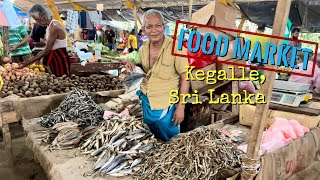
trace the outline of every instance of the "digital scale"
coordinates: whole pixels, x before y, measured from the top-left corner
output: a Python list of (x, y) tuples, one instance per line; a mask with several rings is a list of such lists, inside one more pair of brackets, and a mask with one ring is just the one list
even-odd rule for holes
[(310, 84), (297, 83), (293, 82), (283, 81), (279, 80), (275, 80), (275, 82), (270, 102), (277, 104), (285, 105), (287, 106), (298, 107), (301, 103), (302, 102), (307, 102), (312, 99), (312, 94), (310, 90), (309, 91), (310, 85)]

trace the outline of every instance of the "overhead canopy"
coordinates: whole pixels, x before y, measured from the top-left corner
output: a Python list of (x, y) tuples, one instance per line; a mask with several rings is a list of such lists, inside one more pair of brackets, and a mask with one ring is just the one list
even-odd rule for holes
[[(291, 21), (295, 27), (302, 27), (302, 31), (316, 32), (320, 32), (320, 0), (293, 0), (291, 6), (289, 17)], [(267, 0), (263, 1), (259, 0), (254, 1), (254, 0), (243, 2), (245, 1), (238, 0), (237, 4), (244, 13), (245, 13), (249, 20), (255, 23), (265, 23), (268, 27), (272, 28), (273, 23), (274, 19), (277, 2), (276, 0)]]
[[(74, 4), (78, 5), (87, 10), (96, 10), (96, 4), (104, 4), (105, 11), (103, 13), (105, 20), (128, 21), (135, 20), (132, 11), (126, 7), (126, 0), (54, 0), (55, 5), (57, 6), (58, 10), (62, 12), (68, 9), (74, 9)], [(302, 26), (305, 31), (314, 32), (320, 32), (320, 4), (319, 0), (292, 0), (292, 3), (289, 17), (293, 24), (293, 26)], [(131, 0), (139, 9), (138, 15), (140, 16), (145, 11), (151, 8), (154, 8), (162, 11), (167, 21), (173, 21), (179, 19), (184, 19), (187, 17), (188, 13), (189, 0), (134, 0), (136, 1)], [(274, 19), (277, 0), (233, 0), (246, 15), (249, 20), (256, 23), (265, 23), (268, 27), (272, 28)], [(14, 4), (22, 9), (27, 10), (33, 5), (37, 3), (40, 4), (46, 4), (46, 0), (15, 0)], [(192, 13), (210, 2), (210, 0), (193, 0), (193, 8)]]

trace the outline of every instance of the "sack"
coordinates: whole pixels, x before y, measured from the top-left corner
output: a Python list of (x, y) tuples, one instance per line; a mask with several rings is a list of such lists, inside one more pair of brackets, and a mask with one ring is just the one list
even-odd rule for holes
[[(187, 51), (187, 55), (193, 58), (188, 58), (189, 66), (195, 66), (196, 69), (204, 67), (211, 64), (215, 61), (217, 60), (217, 58), (214, 54), (216, 49), (214, 47), (214, 50), (212, 54), (210, 55), (205, 55), (202, 50), (202, 45), (201, 43), (199, 51), (195, 53), (191, 52), (188, 50)], [(196, 36), (194, 36), (193, 43), (193, 47), (195, 47), (196, 43)], [(185, 42), (184, 41), (183, 46), (188, 49), (188, 44), (189, 43)], [(208, 41), (206, 46), (208, 50), (210, 46), (210, 42), (209, 43)], [(203, 34), (201, 37), (201, 42), (203, 38)]]

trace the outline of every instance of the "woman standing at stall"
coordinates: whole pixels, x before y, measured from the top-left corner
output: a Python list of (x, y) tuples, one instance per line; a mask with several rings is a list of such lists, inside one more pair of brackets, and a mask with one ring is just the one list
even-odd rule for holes
[(128, 39), (128, 47), (129, 53), (134, 52), (132, 51), (137, 51), (138, 47), (137, 39), (135, 31), (135, 29), (131, 29), (133, 30), (131, 31)]
[(25, 67), (44, 58), (44, 65), (50, 67), (51, 72), (58, 77), (65, 75), (70, 76), (70, 59), (67, 52), (66, 48), (68, 45), (67, 40), (67, 36), (66, 32), (64, 28), (57, 20), (53, 19), (53, 15), (47, 8), (42, 5), (36, 4), (28, 11), (29, 15), (38, 23), (43, 26), (47, 26), (45, 40), (46, 38), (46, 48), (33, 58), (32, 59), (22, 63), (21, 64), (20, 68)]

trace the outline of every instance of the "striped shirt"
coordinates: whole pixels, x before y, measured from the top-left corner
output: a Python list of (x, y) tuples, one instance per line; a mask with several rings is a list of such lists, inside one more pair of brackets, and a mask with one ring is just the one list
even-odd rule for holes
[[(23, 40), (24, 36), (28, 35), (28, 33), (25, 27), (23, 26), (18, 27), (20, 28), (14, 29), (13, 29), (9, 27), (9, 46), (13, 46), (18, 44)], [(18, 48), (17, 50), (10, 52), (10, 56), (16, 56), (27, 55), (31, 54), (31, 51), (28, 42)], [(2, 27), (0, 27), (0, 34), (2, 37)]]

